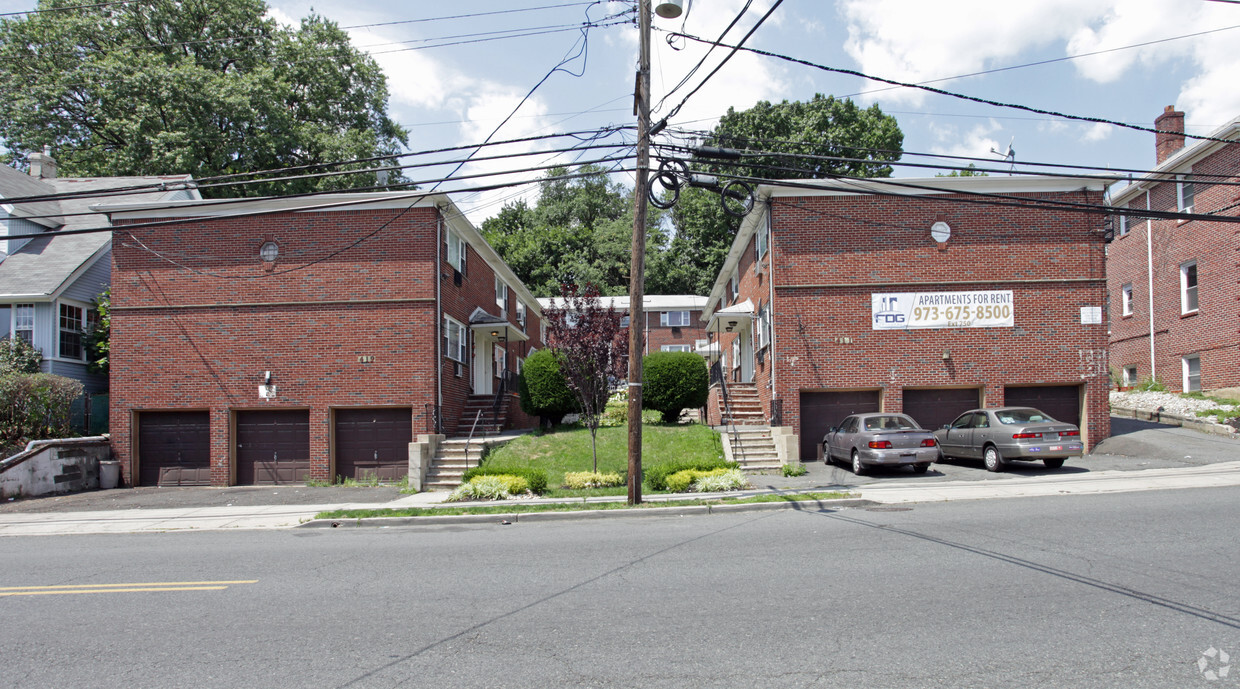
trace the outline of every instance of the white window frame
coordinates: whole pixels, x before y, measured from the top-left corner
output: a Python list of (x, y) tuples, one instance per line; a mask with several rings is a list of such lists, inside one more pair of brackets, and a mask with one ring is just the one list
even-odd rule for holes
[(754, 352), (759, 351), (770, 344), (770, 314), (768, 305), (764, 304), (758, 308), (758, 311), (753, 329), (754, 337)]
[(1130, 230), (1128, 226), (1128, 215), (1118, 215), (1118, 228), (1117, 233), (1119, 237), (1126, 236)]
[[(444, 319), (444, 354), (446, 358), (462, 364), (466, 364), (468, 351), (468, 329), (459, 321), (445, 314)], [(457, 339), (455, 350), (452, 341), (454, 333)]]
[(500, 311), (499, 315), (502, 319), (507, 317), (508, 286), (501, 278), (497, 277), (495, 281), (495, 301)]
[(1193, 213), (1195, 198), (1195, 191), (1194, 182), (1186, 179), (1187, 174), (1178, 174), (1176, 177), (1177, 208), (1180, 212), (1187, 213)]
[(738, 334), (733, 340), (731, 348), (733, 357), (732, 368), (735, 369), (739, 369), (741, 362), (741, 344), (740, 337)]
[(524, 333), (527, 325), (527, 310), (525, 304), (520, 299), (516, 299), (516, 315), (517, 321)]
[(34, 345), (34, 337), (36, 325), (36, 306), (32, 303), (13, 304), (12, 328), (13, 339), (22, 339), (32, 346)]
[(1126, 283), (1121, 288), (1122, 316), (1129, 316), (1133, 315), (1133, 287), (1131, 283)]
[(466, 268), (467, 250), (468, 244), (461, 237), (451, 230), (448, 230), (445, 234), (445, 240), (447, 247), (447, 259), (450, 266), (451, 266), (463, 275), (466, 273)]
[[(1197, 261), (1193, 260), (1181, 264), (1179, 268), (1180, 284), (1181, 315), (1185, 315), (1199, 312), (1199, 284), (1200, 278)], [(1188, 285), (1191, 271), (1193, 285)]]
[(690, 323), (690, 311), (665, 311), (660, 313), (660, 325), (668, 327), (688, 327)]
[(739, 277), (738, 273), (734, 271), (729, 282), (729, 304), (736, 301), (739, 295)]
[(769, 243), (768, 226), (765, 226), (755, 234), (755, 254), (756, 260), (761, 260), (767, 253), (769, 249)]
[[(88, 306), (70, 301), (58, 301), (54, 312), (56, 319), (56, 335), (55, 346), (56, 358), (68, 361), (86, 361), (86, 328)], [(76, 356), (66, 354), (64, 350), (64, 343), (63, 338), (66, 333), (75, 334), (78, 338), (78, 347), (79, 351)], [(62, 312), (67, 308), (77, 310), (77, 329), (66, 328), (64, 324), (64, 316)]]
[[(1183, 374), (1182, 385), (1183, 392), (1188, 392), (1201, 391), (1201, 371), (1200, 356), (1196, 354), (1182, 357), (1182, 370)], [(1196, 375), (1192, 374), (1191, 370), (1195, 362), (1196, 368)]]
[(1135, 386), (1138, 382), (1137, 368), (1134, 364), (1130, 366), (1125, 366), (1123, 369), (1122, 385), (1126, 387)]
[(540, 342), (546, 344), (547, 340), (547, 324), (545, 320), (540, 322)]
[(691, 345), (685, 344), (674, 344), (670, 345), (661, 345), (660, 350), (664, 352), (691, 352), (692, 348)]
[(493, 347), (494, 377), (501, 377), (507, 369), (507, 348), (501, 343), (494, 343)]

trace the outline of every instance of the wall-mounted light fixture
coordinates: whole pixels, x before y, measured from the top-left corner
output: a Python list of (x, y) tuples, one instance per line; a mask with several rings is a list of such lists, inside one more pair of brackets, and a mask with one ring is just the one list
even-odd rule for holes
[(727, 326), (726, 329), (727, 332), (732, 332), (737, 324), (738, 324), (738, 321), (729, 321)]
[(498, 338), (499, 334), (499, 330), (492, 330), (490, 334), (492, 338)]
[(263, 385), (268, 386), (272, 385), (272, 373), (269, 371), (265, 371), (263, 378)]

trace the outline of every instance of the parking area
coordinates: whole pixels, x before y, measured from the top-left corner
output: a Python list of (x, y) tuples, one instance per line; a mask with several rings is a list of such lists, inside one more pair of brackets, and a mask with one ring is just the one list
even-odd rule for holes
[(916, 475), (908, 468), (871, 467), (870, 475), (858, 476), (841, 464), (828, 465), (821, 462), (806, 463), (807, 475), (799, 477), (764, 475), (751, 478), (756, 488), (803, 489), (826, 486), (857, 486), (898, 480), (902, 482), (971, 481), (1000, 481), (1040, 475), (1085, 474), (1098, 471), (1189, 467), (1240, 459), (1240, 440), (1206, 434), (1178, 427), (1118, 417), (1111, 417), (1112, 436), (1100, 442), (1094, 452), (1079, 459), (1071, 459), (1060, 469), (1048, 469), (1040, 462), (1013, 462), (1000, 474), (986, 471), (980, 460), (950, 460), (934, 463), (925, 475)]

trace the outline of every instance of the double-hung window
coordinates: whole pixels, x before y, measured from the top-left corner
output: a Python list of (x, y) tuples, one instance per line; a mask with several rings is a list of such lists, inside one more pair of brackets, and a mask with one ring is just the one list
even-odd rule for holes
[(1131, 283), (1122, 285), (1121, 291), (1122, 311), (1122, 316), (1129, 316), (1133, 315), (1133, 288)]
[(35, 304), (16, 304), (14, 312), (14, 321), (13, 326), (15, 339), (19, 339), (24, 341), (28, 344), (33, 344), (34, 335), (35, 313)]
[(1121, 237), (1125, 236), (1129, 233), (1128, 216), (1126, 215), (1119, 215), (1114, 217), (1116, 217), (1117, 225), (1117, 236)]
[(508, 286), (500, 279), (496, 277), (495, 286), (495, 300), (500, 312), (499, 315), (503, 318), (507, 318)]
[(1198, 355), (1187, 356), (1182, 358), (1183, 378), (1183, 392), (1194, 392), (1201, 391), (1201, 374), (1200, 359)]
[(1180, 212), (1189, 213), (1193, 213), (1195, 191), (1193, 182), (1187, 179), (1188, 175), (1177, 175), (1177, 207)]
[(468, 329), (462, 324), (449, 316), (444, 315), (443, 331), (445, 356), (454, 361), (462, 363), (466, 362), (466, 356), (468, 341)]
[(761, 260), (766, 254), (768, 250), (769, 234), (768, 236), (769, 227), (763, 227), (756, 232), (755, 237), (755, 252), (757, 260)]
[(1198, 309), (1198, 279), (1197, 262), (1193, 260), (1180, 265), (1180, 285), (1182, 314), (1196, 313)]
[(455, 232), (449, 231), (446, 234), (447, 252), (447, 259), (449, 264), (455, 269), (463, 275), (466, 271), (467, 243), (459, 236)]
[(527, 312), (525, 304), (519, 298), (516, 302), (516, 315), (517, 321), (523, 332), (527, 325)]
[(737, 299), (739, 292), (739, 277), (738, 273), (734, 272), (731, 277), (729, 283), (729, 304), (733, 302)]
[(671, 327), (684, 327), (689, 325), (689, 311), (671, 311), (669, 312), (661, 312), (661, 325)]
[(69, 304), (60, 303), (59, 308), (59, 357), (78, 360), (84, 359), (83, 335), (84, 317), (84, 310), (80, 307)]
[(755, 322), (755, 327), (753, 328), (754, 346), (755, 352), (770, 344), (770, 314), (768, 305), (764, 304), (759, 308)]

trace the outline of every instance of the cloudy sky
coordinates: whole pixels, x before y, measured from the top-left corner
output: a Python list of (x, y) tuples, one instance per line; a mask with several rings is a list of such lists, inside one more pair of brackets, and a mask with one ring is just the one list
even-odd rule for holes
[[(1240, 4), (1207, 0), (1042, 0), (1020, 3), (985, 0), (784, 0), (746, 45), (823, 65), (1042, 110), (1148, 126), (1167, 104), (1187, 112), (1188, 133), (1207, 134), (1240, 115), (1240, 50)], [(416, 151), (497, 140), (632, 124), (632, 95), (638, 43), (631, 2), (551, 0), (466, 0), (450, 3), (357, 0), (269, 0), (274, 17), (289, 23), (314, 11), (347, 27), (356, 46), (371, 53), (389, 75), (391, 115), (410, 130), (410, 149)], [(818, 93), (847, 96), (867, 105), (875, 103), (900, 121), (907, 152), (977, 156), (979, 166), (1004, 166), (992, 151), (1014, 150), (1016, 161), (1148, 170), (1153, 164), (1153, 134), (972, 102), (915, 89), (899, 88), (760, 55), (739, 53), (686, 102), (670, 124), (706, 130), (729, 108), (745, 109), (760, 100), (807, 99)], [(746, 0), (693, 0), (688, 14), (677, 20), (655, 20), (653, 85), (656, 104), (701, 59), (707, 48), (681, 39), (670, 46), (665, 37), (675, 31), (715, 39), (742, 10)], [(499, 171), (566, 160), (545, 152), (563, 143), (547, 141), (506, 147), (509, 152), (544, 151), (536, 157), (470, 164), (458, 174)], [(493, 213), (519, 189), (459, 196), (475, 222)], [(754, 0), (724, 41), (736, 43), (776, 0)], [(663, 117), (727, 52), (716, 48), (700, 71), (655, 113)], [(28, 10), (34, 3), (0, 0), (0, 11)], [(928, 176), (934, 171), (897, 167), (897, 177)], [(543, 77), (544, 81), (498, 132), (493, 132)], [(587, 20), (597, 24), (584, 40), (578, 26)], [(580, 53), (554, 74), (547, 73), (565, 58)], [(576, 159), (587, 160), (603, 153), (584, 150)], [(443, 188), (461, 188), (481, 182), (463, 181)]]

